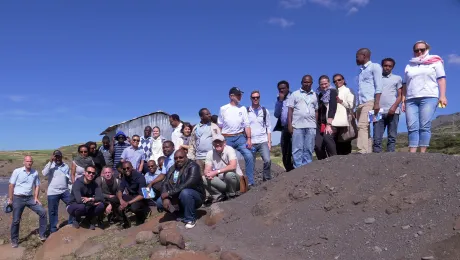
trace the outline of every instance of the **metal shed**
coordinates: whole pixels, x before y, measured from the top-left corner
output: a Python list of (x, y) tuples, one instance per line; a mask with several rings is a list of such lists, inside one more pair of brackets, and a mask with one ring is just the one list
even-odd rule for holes
[(158, 111), (152, 113), (137, 117), (120, 123), (115, 125), (110, 126), (99, 135), (108, 135), (112, 139), (118, 131), (123, 131), (127, 136), (131, 137), (136, 134), (142, 136), (144, 133), (144, 129), (147, 125), (152, 127), (157, 126), (161, 129), (161, 135), (165, 138), (169, 140), (171, 136), (173, 130), (169, 122), (169, 114), (162, 111)]

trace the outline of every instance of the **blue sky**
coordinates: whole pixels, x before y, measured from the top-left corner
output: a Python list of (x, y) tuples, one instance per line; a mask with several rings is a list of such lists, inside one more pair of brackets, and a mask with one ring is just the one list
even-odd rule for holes
[[(299, 88), (302, 75), (313, 74), (315, 87), (320, 74), (344, 73), (350, 87), (356, 89), (356, 76), (359, 70), (355, 63), (355, 50), (366, 46), (373, 51), (372, 60), (378, 62), (387, 56), (396, 59), (395, 74), (401, 74), (412, 54), (412, 46), (415, 41), (423, 39), (432, 45), (432, 53), (444, 57), (447, 76), (447, 96), (450, 102), (447, 108), (438, 110), (436, 114), (449, 114), (460, 110), (458, 99), (460, 92), (456, 87), (460, 84), (460, 36), (458, 32), (460, 5), (458, 0), (431, 1), (371, 0), (212, 0), (88, 1), (0, 1), (0, 111), (1, 129), (0, 150), (55, 148), (64, 145), (100, 139), (99, 133), (108, 126), (137, 116), (159, 110), (179, 114), (182, 119), (195, 123), (199, 121), (197, 111), (202, 107), (209, 107), (212, 113), (217, 113), (220, 106), (228, 102), (228, 89), (236, 84), (244, 91), (243, 104), (249, 104), (250, 90), (260, 89), (264, 106), (272, 110), (277, 93), (276, 82), (288, 79), (293, 90)], [(405, 130), (405, 118), (401, 117), (400, 130)]]

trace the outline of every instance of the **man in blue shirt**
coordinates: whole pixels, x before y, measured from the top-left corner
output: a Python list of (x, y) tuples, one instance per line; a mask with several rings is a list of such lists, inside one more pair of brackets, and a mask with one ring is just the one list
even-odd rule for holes
[(287, 101), (291, 93), (289, 90), (289, 83), (286, 81), (280, 81), (277, 86), (279, 94), (275, 105), (275, 109), (274, 116), (278, 119), (274, 131), (281, 131), (281, 135), (280, 142), (282, 154), (282, 159), (285, 170), (288, 172), (294, 169), (292, 159), (292, 136), (288, 130), (288, 112)]
[(380, 96), (382, 92), (382, 69), (380, 64), (370, 62), (371, 52), (368, 48), (362, 48), (357, 51), (356, 56), (356, 62), (359, 67), (360, 65), (360, 72), (358, 76), (359, 91), (357, 112), (358, 126), (358, 136), (357, 141), (358, 153), (371, 153), (371, 146), (372, 142), (370, 134), (369, 120), (368, 113), (372, 110), (376, 116), (380, 109), (379, 100), (380, 102)]
[(47, 240), (45, 235), (47, 224), (47, 216), (46, 211), (39, 200), (40, 184), (38, 173), (36, 170), (31, 168), (33, 164), (33, 160), (31, 156), (26, 156), (23, 163), (24, 167), (15, 169), (9, 181), (8, 204), (13, 206), (13, 220), (11, 226), (11, 244), (13, 248), (17, 248), (18, 246), (20, 223), (21, 217), (25, 207), (27, 207), (39, 215), (39, 239), (43, 241)]
[(162, 169), (161, 168), (161, 173), (164, 174), (166, 174), (170, 168), (174, 165), (174, 159), (175, 147), (173, 142), (168, 140), (163, 143), (163, 153), (165, 157)]
[(387, 141), (387, 152), (394, 152), (397, 134), (397, 130), (399, 119), (400, 110), (399, 106), (402, 99), (402, 79), (400, 76), (392, 74), (392, 71), (395, 65), (395, 61), (391, 58), (387, 58), (382, 61), (383, 72), (382, 75), (382, 85), (383, 83), (382, 93), (380, 99), (380, 108), (382, 111), (382, 118), (378, 121), (373, 123), (374, 127), (374, 135), (373, 152), (378, 153), (382, 152), (382, 140), (386, 127), (388, 136)]

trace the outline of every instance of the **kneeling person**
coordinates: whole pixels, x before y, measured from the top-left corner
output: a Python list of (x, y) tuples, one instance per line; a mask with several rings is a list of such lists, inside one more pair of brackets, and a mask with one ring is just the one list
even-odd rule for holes
[(195, 162), (187, 158), (187, 154), (184, 150), (180, 149), (175, 152), (174, 157), (175, 164), (170, 168), (163, 183), (161, 196), (157, 201), (157, 208), (160, 212), (166, 209), (168, 211), (173, 214), (178, 206), (183, 213), (183, 219), (182, 221), (186, 223), (185, 227), (188, 229), (194, 227), (196, 223), (196, 209), (201, 206), (205, 197), (205, 191), (203, 186), (203, 182), (199, 165)]
[[(119, 208), (124, 221), (123, 227), (128, 229), (131, 225), (126, 215), (126, 211), (128, 210), (135, 214), (136, 220), (136, 225), (140, 225), (144, 223), (148, 213), (150, 209), (147, 202), (143, 197), (142, 188), (146, 188), (146, 184), (145, 177), (141, 173), (136, 171), (131, 163), (128, 161), (123, 163), (123, 175), (117, 194), (120, 204)], [(126, 188), (127, 194), (123, 194)]]
[[(120, 185), (120, 180), (113, 175), (113, 171), (112, 167), (108, 166), (104, 166), (101, 172), (101, 176), (97, 177), (95, 181), (97, 185), (101, 187), (102, 194), (103, 194), (105, 210), (105, 215), (107, 215), (109, 223), (112, 222), (113, 217), (118, 218), (119, 214), (119, 210), (120, 202), (117, 197), (117, 193)], [(102, 221), (105, 216), (101, 214), (99, 221), (100, 221), (99, 225), (102, 225)]]
[[(161, 193), (162, 186), (162, 182), (165, 178), (165, 174), (162, 174), (154, 160), (149, 160), (147, 164), (148, 170), (148, 171), (145, 175), (146, 182), (147, 186), (148, 187), (146, 188), (153, 189), (155, 193), (155, 197), (154, 200), (158, 199), (160, 197)], [(150, 200), (149, 200), (149, 202), (154, 202)]]
[(204, 174), (203, 179), (205, 187), (211, 196), (211, 200), (217, 202), (225, 199), (229, 197), (235, 197), (236, 193), (239, 189), (239, 176), (243, 175), (237, 159), (236, 151), (231, 147), (226, 145), (225, 139), (222, 135), (218, 135), (213, 138), (213, 145), (214, 149), (208, 152), (206, 157)]
[(95, 230), (95, 224), (97, 221), (97, 217), (102, 214), (104, 210), (103, 197), (100, 186), (98, 186), (94, 180), (96, 175), (96, 170), (94, 166), (87, 166), (85, 170), (84, 175), (76, 180), (72, 186), (72, 190), (70, 198), (70, 202), (67, 208), (68, 214), (76, 219), (72, 224), (75, 228), (80, 228), (81, 217), (85, 216), (85, 221), (90, 221), (90, 229)]

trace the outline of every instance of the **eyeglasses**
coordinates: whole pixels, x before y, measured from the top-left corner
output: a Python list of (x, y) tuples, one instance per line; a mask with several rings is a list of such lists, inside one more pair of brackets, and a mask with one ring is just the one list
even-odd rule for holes
[(339, 82), (344, 80), (342, 79), (338, 79), (333, 81), (334, 83)]
[(251, 97), (251, 99), (256, 100), (260, 99), (260, 96), (256, 96), (258, 97)]
[(86, 150), (82, 150), (84, 151), (79, 151), (79, 153), (83, 154), (87, 154), (89, 152)]
[(89, 171), (85, 171), (89, 174), (92, 175), (96, 175), (96, 172)]
[(131, 168), (132, 167), (128, 167), (124, 168), (121, 169), (125, 170), (130, 170)]
[(136, 142), (140, 142), (140, 139), (134, 139), (131, 141)]
[(424, 53), (426, 50), (426, 48), (422, 48), (424, 49), (414, 49), (414, 53), (420, 53), (418, 52)]

